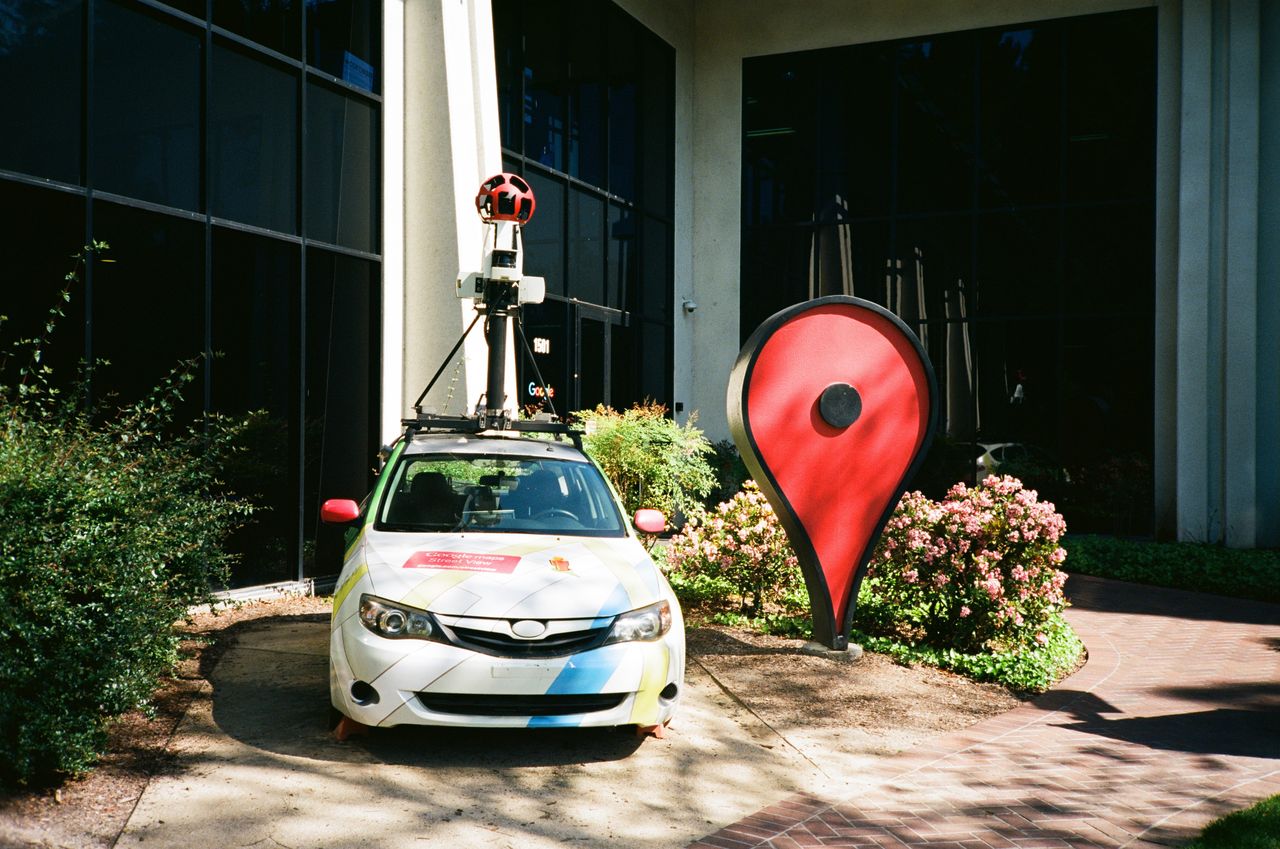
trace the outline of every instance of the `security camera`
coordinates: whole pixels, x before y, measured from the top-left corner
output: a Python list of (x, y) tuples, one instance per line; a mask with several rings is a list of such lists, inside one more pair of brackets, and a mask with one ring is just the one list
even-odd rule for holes
[(686, 314), (693, 314), (698, 308), (698, 303), (690, 298), (686, 298), (683, 302), (683, 308)]

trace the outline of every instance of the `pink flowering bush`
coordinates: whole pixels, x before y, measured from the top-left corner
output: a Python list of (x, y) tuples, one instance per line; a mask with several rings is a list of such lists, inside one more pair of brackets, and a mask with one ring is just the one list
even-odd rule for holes
[(803, 586), (796, 558), (772, 508), (754, 481), (746, 480), (740, 492), (708, 513), (691, 517), (682, 532), (673, 538), (666, 552), (666, 560), (674, 578), (687, 582), (699, 580), (731, 585), (739, 600), (741, 612), (754, 616), (762, 612), (766, 604), (779, 604), (785, 594)]
[(957, 483), (939, 503), (917, 492), (905, 494), (883, 533), (868, 570), (872, 593), (923, 632), (926, 643), (967, 652), (1039, 647), (1048, 644), (1051, 623), (1067, 604), (1063, 591), (1066, 575), (1058, 569), (1067, 554), (1059, 544), (1066, 524), (1052, 503), (1038, 501), (1036, 491), (1025, 489), (1018, 479), (1007, 476), (989, 476), (976, 488)]

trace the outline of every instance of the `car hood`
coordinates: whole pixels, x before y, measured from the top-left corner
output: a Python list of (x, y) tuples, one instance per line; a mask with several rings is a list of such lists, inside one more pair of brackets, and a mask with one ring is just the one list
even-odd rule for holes
[(363, 543), (374, 594), (441, 615), (505, 618), (551, 619), (608, 617), (653, 603), (662, 597), (662, 579), (647, 553), (634, 538), (596, 538), (502, 534), (407, 534), (369, 530)]

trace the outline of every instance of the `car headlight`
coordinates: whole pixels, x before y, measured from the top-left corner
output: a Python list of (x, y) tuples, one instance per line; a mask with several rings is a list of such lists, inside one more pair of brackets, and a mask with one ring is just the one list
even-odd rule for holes
[(643, 608), (619, 615), (615, 620), (604, 644), (641, 640), (655, 640), (663, 636), (670, 630), (672, 623), (672, 614), (669, 602), (664, 600)]
[(425, 611), (388, 601), (369, 594), (361, 594), (359, 616), (362, 623), (367, 629), (380, 636), (393, 639), (406, 638), (429, 639), (437, 633), (437, 628), (430, 614)]

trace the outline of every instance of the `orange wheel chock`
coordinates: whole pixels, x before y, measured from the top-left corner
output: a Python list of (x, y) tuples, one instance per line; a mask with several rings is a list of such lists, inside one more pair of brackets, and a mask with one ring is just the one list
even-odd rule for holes
[(333, 730), (333, 735), (338, 742), (344, 742), (351, 737), (356, 736), (367, 736), (369, 733), (369, 726), (354, 720), (348, 717), (343, 716)]

